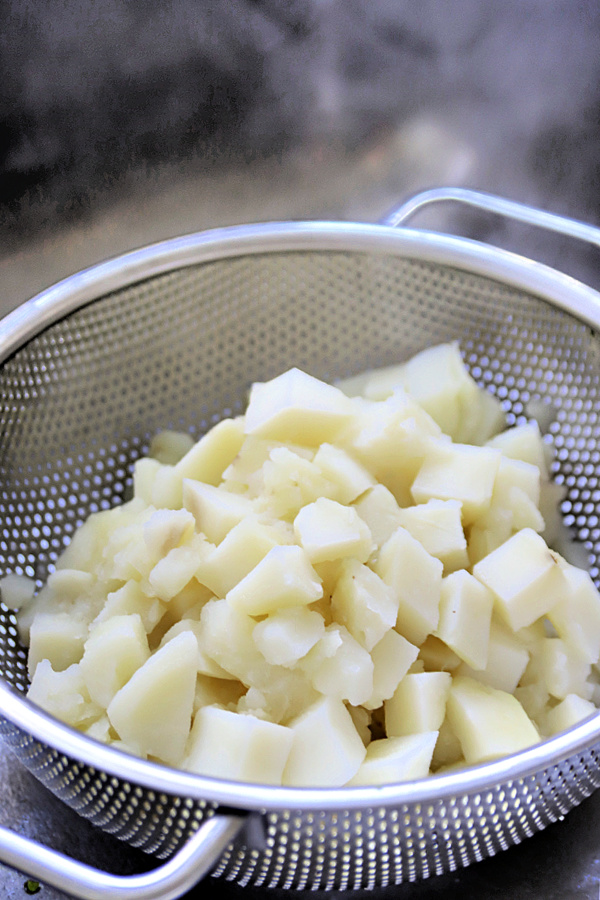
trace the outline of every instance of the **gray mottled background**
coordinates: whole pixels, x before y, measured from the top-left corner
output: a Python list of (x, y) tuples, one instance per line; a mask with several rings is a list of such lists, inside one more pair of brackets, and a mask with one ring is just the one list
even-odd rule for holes
[[(0, 0), (0, 313), (60, 278), (108, 256), (182, 232), (243, 221), (316, 218), (377, 220), (399, 201), (420, 188), (448, 184), (476, 187), (600, 224), (600, 3), (588, 0), (283, 0)], [(431, 897), (517, 900), (597, 900), (600, 871), (600, 801), (592, 797), (562, 822), (517, 848), (459, 874), (369, 896), (413, 900)], [(0, 750), (0, 822), (91, 862), (122, 872), (140, 870), (148, 861), (84, 824), (32, 780), (5, 750)], [(443, 209), (432, 223), (525, 252), (600, 286), (599, 251), (481, 216), (451, 214)], [(0, 866), (0, 897), (25, 898), (22, 876)], [(250, 898), (261, 894), (207, 881), (193, 895)], [(43, 886), (41, 900), (57, 900), (62, 894)]]

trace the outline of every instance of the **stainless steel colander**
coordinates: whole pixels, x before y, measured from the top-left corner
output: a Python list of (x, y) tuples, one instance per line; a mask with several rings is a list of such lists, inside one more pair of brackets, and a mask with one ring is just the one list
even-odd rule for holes
[[(180, 428), (199, 435), (222, 417), (242, 412), (248, 385), (296, 365), (328, 381), (401, 360), (430, 344), (457, 338), (472, 375), (504, 401), (509, 423), (521, 421), (532, 399), (552, 405), (551, 439), (556, 448), (555, 479), (568, 487), (564, 516), (589, 551), (592, 576), (599, 579), (600, 529), (600, 294), (555, 270), (483, 244), (440, 234), (393, 227), (427, 202), (458, 199), (600, 244), (599, 230), (487, 196), (459, 191), (438, 191), (419, 196), (382, 224), (283, 223), (236, 227), (183, 237), (137, 251), (74, 276), (28, 302), (0, 323), (0, 573), (23, 572), (42, 582), (76, 527), (91, 512), (123, 501), (133, 465), (157, 429)], [(148, 875), (120, 878), (95, 871), (0, 828), (0, 860), (81, 898), (168, 898), (180, 896), (207, 872), (243, 884), (278, 888), (346, 889), (384, 886), (453, 870), (512, 846), (560, 817), (600, 786), (600, 716), (511, 758), (418, 782), (369, 788), (291, 789), (216, 781), (136, 759), (84, 737), (35, 708), (23, 696), (27, 688), (26, 653), (19, 643), (13, 615), (0, 605), (0, 732), (27, 768), (65, 802), (106, 831), (167, 861)]]

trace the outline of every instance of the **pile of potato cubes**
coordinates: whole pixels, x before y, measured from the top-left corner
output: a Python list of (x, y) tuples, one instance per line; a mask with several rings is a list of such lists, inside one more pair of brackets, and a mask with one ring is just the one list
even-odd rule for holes
[(166, 432), (155, 439), (149, 456), (135, 463), (132, 499), (117, 508), (94, 513), (75, 533), (38, 596), (26, 578), (13, 574), (2, 579), (3, 603), (17, 610), (22, 640), (29, 645), (30, 699), (87, 735), (141, 757), (222, 779), (296, 786), (364, 785), (403, 781), (512, 754), (593, 714), (599, 693), (600, 597), (589, 575), (548, 548), (559, 532), (562, 489), (549, 480), (549, 450), (535, 421), (507, 428), (500, 403), (471, 379), (455, 343), (426, 349), (405, 364), (366, 374), (337, 388), (294, 368), (251, 389), (246, 415), (221, 421), (195, 444), (188, 435)]

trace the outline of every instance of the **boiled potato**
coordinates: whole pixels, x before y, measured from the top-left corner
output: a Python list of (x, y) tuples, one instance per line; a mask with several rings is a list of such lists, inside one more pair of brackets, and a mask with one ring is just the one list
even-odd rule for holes
[(514, 753), (591, 715), (600, 699), (600, 596), (589, 574), (577, 566), (558, 511), (565, 489), (549, 480), (551, 452), (534, 421), (506, 429), (501, 403), (472, 380), (456, 343), (427, 348), (412, 359), (334, 387), (296, 368), (252, 387), (245, 415), (224, 420), (194, 443), (188, 433), (165, 432), (151, 441), (150, 456), (135, 462), (132, 501), (91, 516), (76, 532), (37, 596), (33, 581), (16, 572), (0, 580), (3, 603), (16, 611), (20, 636), (29, 644), (30, 698), (72, 726), (123, 751), (215, 778), (295, 786), (356, 786), (414, 779)]

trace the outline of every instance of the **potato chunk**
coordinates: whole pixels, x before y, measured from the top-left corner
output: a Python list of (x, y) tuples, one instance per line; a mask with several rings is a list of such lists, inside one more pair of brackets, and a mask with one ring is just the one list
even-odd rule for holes
[(308, 556), (301, 547), (293, 546), (274, 546), (255, 567), (226, 594), (227, 602), (234, 608), (243, 609), (248, 615), (257, 616), (265, 615), (287, 607), (310, 604), (321, 597), (323, 593), (321, 582), (309, 561)]
[(457, 676), (454, 680), (448, 697), (447, 710), (449, 722), (461, 745), (466, 762), (473, 765), (517, 752), (539, 741), (539, 733), (516, 698), (508, 693), (491, 688), (467, 677)]
[(313, 446), (334, 438), (352, 417), (353, 402), (338, 389), (319, 380), (297, 368), (293, 368), (266, 383), (253, 384), (245, 417), (245, 433), (271, 439)]
[(107, 709), (109, 720), (121, 739), (139, 755), (155, 757), (164, 762), (173, 765), (181, 765), (190, 729), (196, 682), (196, 664), (198, 652), (198, 646), (195, 636), (189, 631), (185, 631), (167, 643), (147, 660), (115, 695)]
[(197, 711), (191, 731), (183, 768), (203, 775), (230, 780), (268, 784), (281, 784), (283, 772), (293, 742), (293, 731), (289, 728), (260, 719), (255, 716), (226, 710), (215, 706), (206, 706)]
[(370, 554), (373, 546), (370, 532), (366, 524), (362, 521), (354, 508), (345, 506), (327, 498), (320, 499), (303, 507), (294, 520), (294, 530), (297, 540), (304, 549), (313, 564), (351, 557), (361, 562), (365, 562)]
[(369, 744), (365, 758), (358, 771), (348, 783), (349, 786), (386, 784), (425, 778), (429, 773), (433, 751), (439, 734), (435, 731), (398, 737), (385, 738), (373, 741)]
[(318, 701), (289, 724), (293, 739), (289, 757), (283, 773), (283, 784), (291, 786), (338, 786), (346, 784), (357, 772), (366, 754), (366, 750), (349, 713), (341, 700), (325, 697)]

